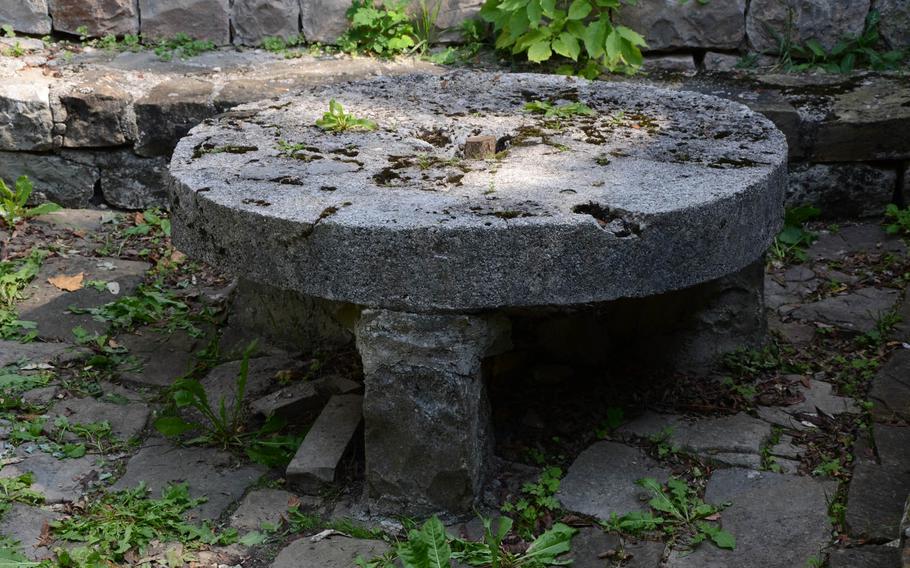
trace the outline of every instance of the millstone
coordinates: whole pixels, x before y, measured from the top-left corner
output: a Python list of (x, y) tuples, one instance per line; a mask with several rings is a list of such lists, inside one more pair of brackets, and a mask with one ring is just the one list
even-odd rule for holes
[[(405, 76), (311, 89), (286, 98), (245, 105), (196, 127), (178, 145), (171, 163), (175, 242), (186, 252), (256, 282), (322, 299), (355, 304), (358, 322), (350, 321), (363, 362), (365, 385), (363, 405), (367, 498), (377, 512), (418, 516), (440, 511), (469, 512), (482, 490), (493, 446), (482, 359), (510, 348), (511, 308), (575, 306), (643, 296), (666, 303), (667, 292), (680, 289), (685, 309), (661, 319), (700, 322), (701, 330), (668, 348), (703, 357), (764, 330), (759, 260), (779, 228), (786, 177), (787, 143), (770, 122), (736, 103), (693, 93), (541, 75), (464, 73), (441, 76)], [(316, 126), (334, 99), (352, 116), (374, 122), (377, 129), (334, 132)]]
[[(374, 307), (417, 312), (457, 312), (513, 306), (572, 305), (651, 295), (697, 284), (738, 271), (761, 256), (779, 227), (786, 170), (786, 142), (770, 121), (733, 102), (688, 92), (671, 92), (650, 87), (525, 74), (458, 73), (446, 76), (402, 76), (312, 89), (289, 98), (246, 105), (199, 126), (178, 144), (172, 163), (176, 242), (185, 251), (258, 280), (309, 295)], [(315, 126), (333, 98), (350, 114), (377, 122), (377, 131), (332, 133)], [(596, 114), (546, 117), (523, 110), (526, 102), (549, 101), (556, 108), (580, 101)], [(495, 135), (500, 152), (490, 159), (465, 160), (462, 153), (466, 138)]]

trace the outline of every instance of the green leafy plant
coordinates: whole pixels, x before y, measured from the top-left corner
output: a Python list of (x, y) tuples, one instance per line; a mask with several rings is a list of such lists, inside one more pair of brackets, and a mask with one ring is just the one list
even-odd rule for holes
[(22, 290), (32, 281), (39, 271), (46, 255), (43, 251), (34, 250), (24, 259), (14, 261), (6, 260), (0, 260), (0, 339), (17, 339), (21, 341), (29, 341), (35, 338), (37, 334), (34, 323), (20, 320), (14, 306), (15, 302), (20, 298)]
[[(204, 502), (205, 498), (191, 499), (187, 484), (173, 484), (163, 488), (160, 499), (151, 499), (147, 488), (143, 483), (135, 488), (106, 494), (85, 503), (84, 508), (71, 517), (50, 523), (52, 534), (59, 540), (84, 543), (86, 548), (98, 554), (99, 560), (121, 563), (128, 552), (133, 551), (141, 558), (149, 544), (155, 540), (164, 542), (175, 541), (185, 544), (229, 544), (237, 540), (236, 530), (225, 531), (216, 535), (209, 524), (195, 525), (185, 519), (187, 511)], [(85, 555), (84, 551), (69, 554), (77, 557)]]
[(413, 529), (409, 531), (407, 541), (400, 543), (397, 548), (398, 555), (402, 562), (404, 568), (449, 568), (452, 551), (442, 522), (438, 518), (434, 517), (427, 521), (420, 529)]
[(469, 565), (487, 568), (542, 568), (567, 565), (571, 564), (571, 560), (562, 560), (558, 558), (571, 550), (571, 541), (577, 530), (559, 522), (532, 541), (524, 553), (515, 554), (502, 544), (513, 527), (513, 521), (507, 517), (501, 517), (494, 523), (490, 518), (481, 518), (484, 528), (484, 542), (476, 542), (453, 539), (452, 544), (453, 551), (451, 558)]
[(802, 262), (808, 258), (804, 250), (815, 241), (817, 236), (814, 232), (808, 231), (805, 227), (806, 223), (820, 216), (820, 210), (811, 206), (800, 206), (786, 210), (783, 229), (776, 237), (769, 250), (770, 258), (784, 264), (795, 261)]
[(345, 113), (343, 106), (334, 99), (329, 102), (329, 110), (315, 123), (319, 128), (336, 133), (359, 130), (364, 131), (371, 131), (377, 129), (377, 124), (371, 120), (359, 118), (349, 113)]
[(614, 515), (604, 524), (608, 530), (642, 532), (661, 529), (675, 539), (684, 537), (688, 546), (695, 546), (706, 540), (710, 540), (719, 548), (734, 549), (736, 545), (734, 536), (707, 519), (715, 517), (720, 509), (701, 500), (693, 488), (683, 481), (672, 477), (665, 486), (652, 478), (643, 478), (636, 482), (652, 495), (648, 503), (653, 513), (636, 512), (621, 516)]
[[(228, 405), (223, 396), (215, 405), (210, 400), (201, 382), (191, 377), (179, 377), (170, 388), (172, 407), (171, 411), (159, 417), (154, 423), (156, 430), (169, 437), (178, 437), (190, 432), (199, 432), (200, 435), (187, 441), (188, 444), (204, 443), (217, 445), (223, 448), (243, 448), (250, 460), (270, 466), (287, 465), (302, 440), (298, 436), (280, 435), (280, 431), (285, 427), (285, 422), (277, 417), (270, 417), (262, 427), (252, 432), (246, 430), (246, 389), (249, 371), (249, 359), (256, 349), (255, 341), (245, 349), (236, 381), (232, 405)], [(192, 409), (201, 416), (202, 421), (188, 421), (178, 413), (181, 409)]]
[[(38, 505), (44, 502), (44, 495), (41, 493), (30, 488), (34, 483), (34, 475), (30, 473), (26, 473), (18, 476), (6, 478), (0, 478), (0, 517), (4, 514), (11, 508), (12, 504), (17, 502), (32, 505)], [(2, 561), (0, 561), (0, 566), (2, 566)]]
[(159, 284), (141, 285), (133, 295), (121, 297), (114, 301), (95, 308), (85, 308), (69, 307), (70, 312), (80, 314), (91, 314), (96, 321), (108, 322), (111, 331), (132, 330), (141, 325), (162, 324), (164, 329), (169, 332), (179, 329), (184, 330), (194, 336), (201, 336), (202, 332), (191, 322), (189, 305), (175, 298), (172, 293)]
[(442, 4), (442, 0), (418, 0), (418, 12), (414, 22), (413, 29), (414, 36), (417, 41), (414, 50), (418, 51), (422, 54), (426, 54), (431, 46), (436, 43), (437, 37), (437, 23)]
[(56, 211), (61, 209), (60, 205), (50, 202), (34, 207), (28, 207), (27, 203), (33, 192), (33, 185), (27, 176), (20, 176), (11, 189), (4, 180), (0, 179), (0, 222), (5, 227), (9, 234), (3, 245), (3, 254), (0, 259), (6, 260), (6, 250), (8, 242), (15, 234), (18, 227), (30, 218)]
[(547, 118), (555, 117), (556, 118), (570, 118), (576, 116), (591, 116), (596, 114), (594, 110), (582, 103), (578, 102), (569, 103), (561, 105), (555, 105), (546, 101), (533, 101), (525, 104), (524, 109), (525, 110), (535, 114), (541, 114)]
[(859, 67), (865, 67), (880, 71), (896, 70), (907, 57), (909, 53), (905, 50), (879, 51), (880, 37), (879, 33), (880, 15), (878, 11), (872, 9), (866, 19), (864, 29), (858, 36), (846, 36), (829, 50), (816, 39), (811, 39), (802, 44), (795, 44), (789, 41), (785, 41), (778, 34), (778, 41), (786, 48), (781, 51), (780, 65), (790, 71), (803, 71), (816, 68), (835, 73), (848, 73)]
[(378, 5), (372, 0), (354, 0), (346, 14), (351, 26), (338, 40), (339, 47), (345, 52), (374, 54), (383, 57), (390, 57), (413, 50), (417, 44), (415, 30), (408, 14), (406, 2), (390, 2)]
[(501, 508), (502, 512), (515, 515), (517, 522), (517, 532), (524, 538), (530, 538), (536, 531), (538, 525), (544, 516), (557, 511), (560, 507), (555, 495), (560, 486), (560, 482), (563, 472), (559, 467), (550, 467), (543, 470), (536, 483), (525, 483), (522, 487), (523, 496), (512, 502), (505, 503)]
[(158, 42), (154, 49), (155, 54), (163, 61), (170, 61), (175, 58), (182, 59), (193, 57), (205, 52), (215, 50), (216, 48), (215, 44), (208, 40), (204, 40), (194, 39), (184, 33), (177, 33), (174, 37), (162, 39)]
[(910, 208), (901, 209), (896, 204), (890, 204), (886, 207), (885, 214), (885, 231), (889, 234), (895, 235), (899, 234), (904, 235), (910, 235)]
[(514, 55), (524, 54), (529, 62), (540, 63), (551, 60), (555, 55), (574, 62), (561, 70), (573, 71), (590, 78), (596, 77), (604, 68), (611, 71), (622, 69), (633, 70), (641, 66), (643, 59), (639, 48), (647, 46), (644, 38), (636, 32), (626, 27), (613, 24), (616, 11), (621, 8), (621, 0), (487, 0), (481, 10), (481, 17), (494, 26), (496, 49), (509, 51)]

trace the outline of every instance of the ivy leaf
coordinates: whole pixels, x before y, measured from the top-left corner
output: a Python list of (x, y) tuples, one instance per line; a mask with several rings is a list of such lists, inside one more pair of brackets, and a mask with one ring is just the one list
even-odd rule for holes
[(590, 14), (593, 8), (587, 0), (574, 0), (570, 6), (568, 16), (568, 20), (582, 20)]
[(552, 47), (555, 52), (576, 61), (580, 53), (580, 48), (578, 40), (573, 35), (568, 32), (564, 32), (552, 42)]
[(549, 39), (532, 44), (528, 49), (528, 60), (535, 63), (539, 63), (548, 60), (552, 56), (552, 52)]

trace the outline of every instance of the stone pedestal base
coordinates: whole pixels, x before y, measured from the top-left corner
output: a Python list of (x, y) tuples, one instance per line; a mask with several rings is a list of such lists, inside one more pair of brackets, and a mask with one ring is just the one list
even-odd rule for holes
[(482, 373), (482, 359), (508, 346), (508, 322), (501, 318), (465, 316), (407, 314), (381, 310), (365, 310), (356, 329), (357, 346), (363, 359), (365, 382), (364, 406), (367, 498), (384, 514), (402, 513), (420, 515), (444, 511), (469, 511), (480, 493), (492, 452), (489, 405)]

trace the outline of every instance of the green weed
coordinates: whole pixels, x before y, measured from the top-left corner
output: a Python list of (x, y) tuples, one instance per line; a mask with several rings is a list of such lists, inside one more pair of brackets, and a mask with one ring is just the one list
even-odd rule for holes
[(546, 101), (532, 101), (524, 105), (524, 110), (528, 111), (535, 114), (541, 114), (547, 118), (570, 118), (576, 116), (591, 116), (596, 114), (594, 110), (582, 103), (578, 102), (569, 103), (561, 105), (555, 105)]
[(389, 2), (378, 5), (372, 0), (353, 0), (352, 6), (346, 13), (351, 27), (338, 39), (338, 44), (343, 51), (350, 53), (363, 53), (374, 54), (381, 57), (390, 57), (414, 50), (418, 42), (414, 27), (407, 12), (407, 2)]
[(536, 483), (525, 483), (522, 487), (523, 496), (512, 502), (505, 503), (501, 508), (503, 513), (511, 514), (516, 517), (518, 534), (525, 538), (529, 538), (537, 531), (539, 523), (545, 516), (557, 511), (560, 507), (555, 495), (560, 486), (560, 482), (563, 472), (559, 467), (550, 467), (543, 470)]
[(193, 57), (205, 52), (215, 50), (216, 48), (215, 44), (208, 40), (202, 40), (194, 39), (184, 33), (177, 33), (174, 37), (160, 40), (154, 47), (155, 54), (163, 61), (170, 61), (175, 58), (181, 59), (185, 59)]
[(20, 260), (0, 260), (0, 339), (17, 339), (24, 342), (34, 339), (37, 334), (35, 323), (20, 320), (14, 306), (16, 301), (20, 299), (22, 291), (34, 278), (38, 273), (47, 254), (43, 251), (33, 250), (28, 256)]
[(885, 229), (888, 234), (896, 235), (900, 234), (905, 236), (910, 235), (910, 208), (901, 209), (896, 204), (890, 204), (886, 207), (885, 214)]
[(199, 337), (203, 332), (192, 323), (189, 305), (176, 299), (170, 291), (164, 289), (160, 283), (139, 286), (134, 295), (121, 297), (114, 301), (95, 308), (86, 308), (70, 307), (69, 312), (79, 314), (91, 314), (96, 321), (108, 322), (110, 332), (135, 330), (139, 326), (160, 324), (165, 331), (172, 332), (179, 329), (187, 331), (192, 336)]
[(371, 120), (359, 118), (349, 113), (345, 113), (343, 106), (334, 99), (329, 102), (329, 111), (324, 114), (321, 119), (317, 120), (315, 124), (320, 128), (327, 131), (338, 133), (349, 131), (369, 131), (376, 130), (377, 124)]
[(817, 239), (817, 235), (804, 227), (806, 223), (820, 216), (820, 210), (810, 206), (800, 206), (787, 210), (785, 215), (784, 226), (781, 232), (777, 235), (768, 252), (769, 258), (782, 264), (787, 264), (793, 262), (804, 262), (808, 258), (804, 250)]

